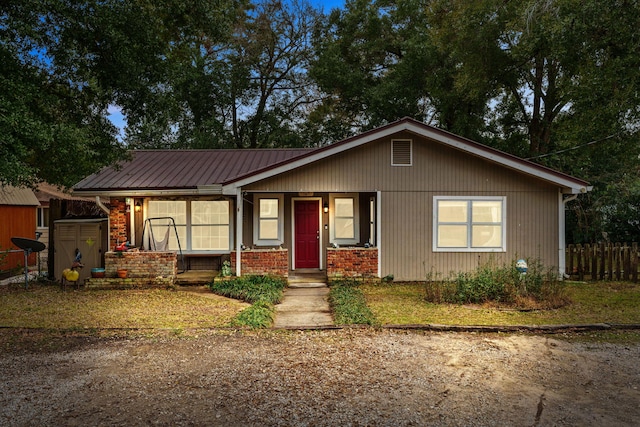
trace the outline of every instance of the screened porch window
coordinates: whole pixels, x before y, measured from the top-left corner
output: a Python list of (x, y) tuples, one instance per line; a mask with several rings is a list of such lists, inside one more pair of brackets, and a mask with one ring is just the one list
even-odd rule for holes
[[(187, 201), (151, 200), (148, 203), (147, 218), (159, 218), (148, 223), (146, 233), (150, 233), (150, 238), (156, 242), (156, 246), (160, 247), (164, 245), (164, 240), (168, 238), (167, 250), (179, 250), (179, 245), (182, 250), (187, 250)], [(180, 245), (178, 243), (171, 222), (168, 218), (173, 218), (178, 236)]]
[(434, 202), (434, 251), (469, 252), (501, 252), (506, 250), (505, 227), (505, 197), (481, 197), (475, 198), (453, 197), (435, 197)]
[[(149, 200), (147, 207), (147, 218), (171, 217), (174, 221), (182, 250), (189, 251), (229, 251), (231, 246), (230, 235), (230, 204), (228, 200), (194, 200), (190, 201), (180, 200)], [(168, 235), (168, 250), (178, 250), (178, 243), (171, 225), (171, 221), (166, 219), (152, 221), (153, 236), (156, 241), (162, 241)]]
[(229, 201), (195, 201), (191, 202), (191, 224), (192, 250), (228, 250), (230, 246), (229, 217)]

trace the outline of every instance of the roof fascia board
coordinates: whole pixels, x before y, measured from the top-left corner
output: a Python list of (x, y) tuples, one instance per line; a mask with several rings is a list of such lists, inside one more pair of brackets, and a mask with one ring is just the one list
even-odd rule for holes
[(197, 189), (181, 189), (159, 190), (147, 190), (134, 189), (130, 190), (89, 190), (85, 191), (81, 190), (74, 190), (72, 194), (79, 196), (93, 197), (97, 196), (106, 197), (142, 197), (165, 196), (177, 196), (198, 195), (217, 194), (221, 194), (221, 192), (201, 192)]

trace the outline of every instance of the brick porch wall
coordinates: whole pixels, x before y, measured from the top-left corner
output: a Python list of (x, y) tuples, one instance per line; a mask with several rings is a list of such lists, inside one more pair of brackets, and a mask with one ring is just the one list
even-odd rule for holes
[[(255, 250), (241, 251), (241, 275), (271, 275), (284, 277), (288, 277), (289, 266), (288, 263), (288, 249), (279, 249), (275, 250), (269, 249), (259, 249)], [(236, 264), (236, 251), (231, 251), (231, 269), (235, 274)]]
[[(177, 256), (175, 252), (146, 252), (132, 251), (119, 254), (115, 252), (106, 252), (105, 257), (105, 278), (89, 278), (85, 280), (84, 286), (89, 289), (132, 289), (155, 288), (165, 288), (173, 285), (177, 272)], [(122, 279), (117, 277), (116, 271), (120, 269), (127, 269), (127, 278)]]
[(349, 277), (362, 278), (372, 278), (378, 276), (378, 248), (327, 248), (327, 278)]
[(126, 207), (125, 199), (112, 198), (111, 197), (110, 202), (109, 227), (110, 225), (109, 244), (109, 248), (114, 249), (117, 244), (127, 241), (126, 216), (127, 216)]
[(115, 252), (107, 252), (105, 255), (105, 272), (107, 278), (117, 276), (116, 271), (120, 269), (127, 269), (127, 278), (154, 279), (159, 277), (166, 278), (175, 278), (177, 271), (177, 257), (176, 252), (171, 251), (167, 252), (143, 251), (130, 251), (128, 252), (122, 252), (121, 256)]

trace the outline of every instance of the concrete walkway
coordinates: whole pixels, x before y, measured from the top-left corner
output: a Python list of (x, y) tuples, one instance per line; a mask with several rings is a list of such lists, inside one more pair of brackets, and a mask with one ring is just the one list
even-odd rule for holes
[(318, 279), (297, 277), (289, 279), (289, 286), (284, 292), (284, 296), (282, 302), (276, 306), (276, 314), (273, 328), (289, 328), (293, 329), (298, 328), (308, 328), (333, 326), (334, 324), (328, 300), (329, 290), (328, 286), (322, 281)]

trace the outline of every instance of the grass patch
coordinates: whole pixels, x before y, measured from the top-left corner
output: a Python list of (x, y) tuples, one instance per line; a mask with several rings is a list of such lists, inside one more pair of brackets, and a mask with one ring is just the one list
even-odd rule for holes
[(368, 305), (378, 320), (383, 324), (439, 324), (462, 325), (538, 325), (606, 323), (635, 324), (640, 323), (640, 285), (626, 282), (591, 282), (587, 283), (569, 282), (559, 282), (572, 302), (560, 308), (552, 309), (524, 311), (500, 308), (492, 304), (469, 304), (465, 305), (448, 303), (435, 304), (425, 300), (425, 283), (367, 284), (361, 287)]
[(50, 329), (153, 328), (179, 329), (220, 327), (227, 325), (247, 305), (240, 302), (222, 298), (204, 298), (196, 293), (159, 289), (137, 290), (69, 290), (62, 292), (59, 286), (30, 281), (28, 291), (20, 284), (0, 287), (0, 326), (18, 328), (46, 328)]
[(336, 281), (331, 284), (330, 289), (329, 301), (334, 313), (334, 317), (336, 325), (352, 325), (357, 324), (368, 325), (372, 325), (376, 324), (376, 319), (372, 311), (367, 305), (365, 296), (360, 288), (361, 282), (345, 279), (344, 280)]
[(282, 301), (283, 291), (287, 283), (285, 279), (273, 276), (243, 276), (238, 278), (226, 279), (214, 279), (209, 286), (214, 293), (232, 298), (238, 299), (252, 304), (252, 306), (247, 308), (238, 314), (231, 322), (231, 326), (248, 326), (252, 328), (264, 328), (269, 327), (273, 324), (275, 310), (274, 305)]
[(237, 327), (247, 326), (253, 328), (268, 328), (273, 324), (274, 316), (274, 305), (261, 301), (255, 303), (241, 312), (232, 320), (231, 325)]

